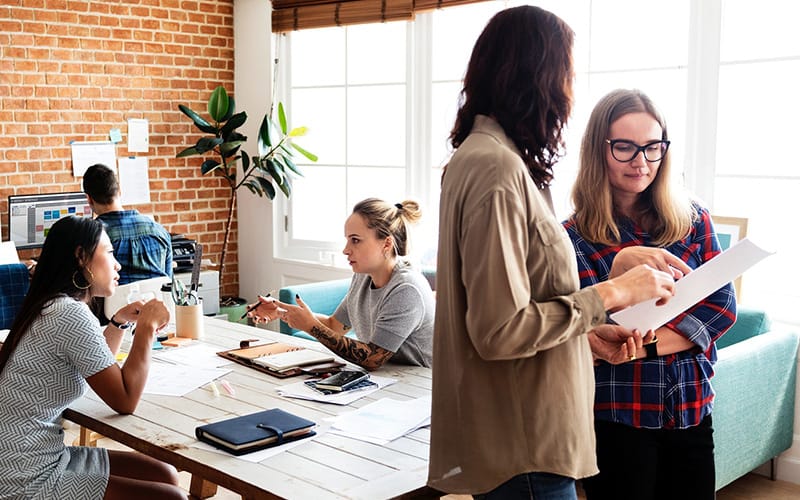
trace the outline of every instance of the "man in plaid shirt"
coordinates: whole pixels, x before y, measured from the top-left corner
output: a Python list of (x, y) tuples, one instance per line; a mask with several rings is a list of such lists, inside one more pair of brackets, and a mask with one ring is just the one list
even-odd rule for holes
[(121, 266), (119, 284), (121, 285), (141, 280), (163, 276), (172, 278), (172, 254), (171, 237), (165, 228), (152, 219), (141, 214), (136, 210), (124, 210), (120, 200), (120, 188), (115, 172), (105, 165), (97, 164), (88, 168), (83, 177), (83, 189), (94, 212), (105, 225), (105, 229), (113, 245), (115, 257)]

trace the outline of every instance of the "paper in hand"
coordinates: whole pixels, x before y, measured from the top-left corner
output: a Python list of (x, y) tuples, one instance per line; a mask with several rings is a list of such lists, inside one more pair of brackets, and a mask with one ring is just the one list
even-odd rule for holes
[(647, 331), (657, 329), (733, 280), (755, 264), (772, 254), (745, 238), (677, 281), (675, 288), (675, 294), (667, 304), (658, 307), (655, 299), (643, 302), (611, 314), (610, 318), (618, 324), (631, 330), (637, 329), (644, 335)]

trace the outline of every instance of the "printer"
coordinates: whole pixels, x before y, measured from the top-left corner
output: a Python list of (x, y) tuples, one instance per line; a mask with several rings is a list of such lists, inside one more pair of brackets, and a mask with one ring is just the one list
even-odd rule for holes
[(171, 242), (174, 267), (174, 272), (191, 272), (194, 263), (195, 249), (196, 241), (185, 237), (181, 234), (171, 234)]

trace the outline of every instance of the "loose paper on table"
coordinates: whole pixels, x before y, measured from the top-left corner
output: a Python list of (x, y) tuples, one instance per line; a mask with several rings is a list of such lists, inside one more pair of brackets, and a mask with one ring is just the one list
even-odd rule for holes
[(674, 295), (666, 305), (656, 306), (656, 300), (646, 301), (609, 315), (616, 323), (629, 329), (638, 329), (642, 334), (662, 326), (686, 310), (736, 278), (748, 269), (772, 253), (765, 250), (745, 238), (677, 281)]

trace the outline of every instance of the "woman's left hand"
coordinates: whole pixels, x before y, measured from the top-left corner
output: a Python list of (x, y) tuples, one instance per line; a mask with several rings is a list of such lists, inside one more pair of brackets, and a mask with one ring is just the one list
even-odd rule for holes
[(664, 249), (651, 247), (639, 246), (631, 246), (623, 249), (614, 256), (611, 269), (609, 273), (609, 278), (614, 278), (641, 264), (646, 264), (653, 268), (672, 275), (674, 279), (679, 279), (693, 270), (681, 259)]
[(115, 319), (114, 320), (120, 323), (134, 323), (137, 321), (139, 314), (145, 303), (145, 300), (137, 300), (122, 307), (111, 316)]
[[(639, 332), (635, 330), (631, 331), (617, 325), (600, 325), (587, 334), (591, 350), (594, 356), (607, 362), (616, 365), (635, 360), (637, 351), (643, 346), (644, 340)], [(652, 339), (652, 332), (648, 332), (647, 339)]]
[(280, 319), (292, 328), (308, 332), (311, 328), (319, 323), (314, 313), (298, 295), (296, 298), (297, 305), (278, 302), (279, 310), (284, 309), (280, 313)]

